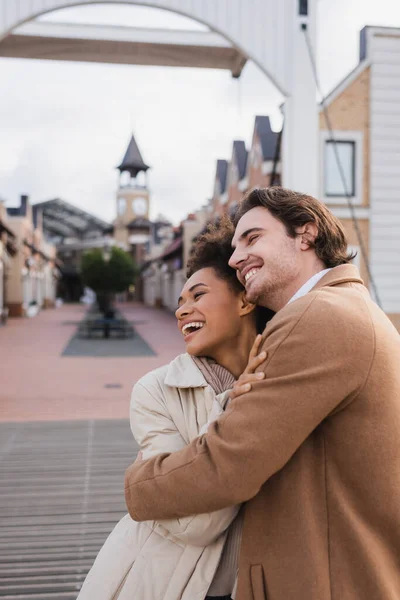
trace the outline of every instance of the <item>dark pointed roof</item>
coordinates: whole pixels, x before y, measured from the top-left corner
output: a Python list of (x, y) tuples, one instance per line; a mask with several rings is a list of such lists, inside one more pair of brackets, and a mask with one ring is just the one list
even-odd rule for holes
[(256, 116), (255, 121), (255, 128), (257, 132), (258, 136), (260, 140), (262, 151), (264, 161), (269, 161), (274, 160), (278, 135), (279, 134), (271, 130), (270, 118), (267, 116)]
[(227, 177), (228, 165), (228, 160), (218, 159), (217, 161), (216, 174), (216, 178), (219, 182), (220, 188), (220, 193), (222, 194), (225, 192), (226, 188)]
[(245, 142), (241, 140), (235, 140), (233, 143), (233, 152), (236, 158), (237, 166), (238, 167), (239, 181), (245, 177), (247, 164), (248, 153), (245, 146)]
[(21, 195), (20, 200), (20, 206), (18, 207), (8, 207), (6, 208), (8, 216), (26, 216), (27, 213), (28, 197), (27, 195)]
[(143, 171), (145, 172), (150, 167), (144, 163), (144, 162), (140, 152), (133, 134), (124, 157), (121, 163), (117, 168), (122, 172), (127, 171), (131, 174), (132, 177), (136, 177), (139, 172)]

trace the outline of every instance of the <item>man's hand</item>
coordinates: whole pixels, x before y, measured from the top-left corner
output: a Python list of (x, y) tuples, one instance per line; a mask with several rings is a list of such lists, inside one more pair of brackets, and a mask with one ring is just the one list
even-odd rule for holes
[(263, 372), (255, 372), (256, 368), (260, 366), (266, 359), (266, 352), (258, 353), (261, 341), (262, 341), (262, 335), (257, 335), (249, 355), (249, 360), (246, 369), (235, 383), (231, 392), (230, 393), (230, 398), (231, 400), (250, 391), (252, 387), (252, 383), (261, 380), (266, 376)]

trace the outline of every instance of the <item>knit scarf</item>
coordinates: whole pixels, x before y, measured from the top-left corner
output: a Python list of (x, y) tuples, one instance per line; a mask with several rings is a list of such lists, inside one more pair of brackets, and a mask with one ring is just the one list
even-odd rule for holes
[(199, 357), (191, 356), (194, 362), (201, 372), (208, 383), (216, 394), (221, 394), (227, 390), (232, 389), (235, 381), (234, 377), (228, 370), (211, 359), (204, 357)]

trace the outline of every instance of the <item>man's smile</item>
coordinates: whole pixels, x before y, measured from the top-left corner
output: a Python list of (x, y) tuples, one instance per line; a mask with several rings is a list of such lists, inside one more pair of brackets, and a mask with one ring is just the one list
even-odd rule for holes
[(252, 277), (262, 268), (260, 267), (256, 267), (258, 268), (253, 268), (249, 271), (246, 274), (244, 278), (245, 283), (247, 283), (251, 277)]

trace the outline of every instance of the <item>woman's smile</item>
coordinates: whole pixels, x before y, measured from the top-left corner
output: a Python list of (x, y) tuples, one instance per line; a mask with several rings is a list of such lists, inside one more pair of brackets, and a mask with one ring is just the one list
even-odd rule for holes
[(195, 327), (188, 327), (184, 332), (182, 328), (182, 332), (184, 336), (184, 339), (186, 344), (192, 340), (204, 327), (205, 326), (204, 322), (191, 322), (199, 325), (201, 326)]
[(193, 321), (195, 320), (184, 323), (181, 328), (181, 331), (185, 337), (203, 328), (205, 323), (202, 321)]

